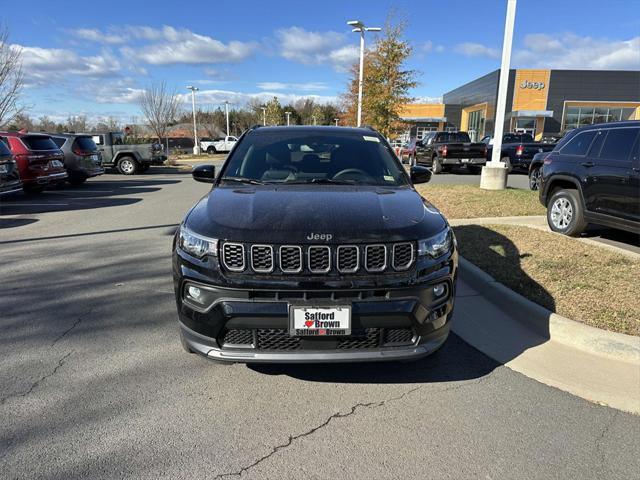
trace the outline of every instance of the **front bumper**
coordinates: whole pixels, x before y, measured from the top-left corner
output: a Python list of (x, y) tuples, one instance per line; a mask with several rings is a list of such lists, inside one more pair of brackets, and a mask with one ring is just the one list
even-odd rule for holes
[(15, 180), (17, 181), (6, 182), (0, 183), (0, 196), (13, 194), (21, 192), (23, 189), (23, 185), (21, 180)]
[[(214, 287), (183, 278), (176, 281), (176, 298), (182, 335), (189, 349), (213, 359), (234, 362), (275, 362), (294, 363), (384, 361), (419, 358), (435, 351), (444, 343), (449, 333), (449, 320), (452, 314), (455, 289), (454, 277), (446, 277), (429, 283), (407, 287), (372, 291), (338, 290), (281, 291), (277, 290), (245, 290)], [(351, 324), (352, 334), (344, 337), (290, 337), (289, 332), (289, 305), (329, 306), (334, 305), (350, 305), (352, 310)], [(186, 284), (193, 284), (207, 289), (212, 296), (211, 304), (206, 308), (199, 308), (182, 299)], [(433, 284), (447, 283), (446, 294), (438, 298), (433, 297)]]

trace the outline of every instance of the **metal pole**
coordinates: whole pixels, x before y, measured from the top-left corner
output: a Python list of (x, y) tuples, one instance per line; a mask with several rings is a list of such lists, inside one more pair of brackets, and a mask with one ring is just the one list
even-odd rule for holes
[(365, 39), (364, 38), (365, 29), (363, 25), (360, 29), (360, 54), (359, 77), (358, 99), (357, 122), (357, 126), (360, 127), (361, 126), (362, 112), (362, 105), (363, 83), (364, 56)]
[(261, 107), (263, 114), (263, 126), (266, 126), (266, 107)]
[(196, 119), (195, 100), (195, 89), (193, 88), (191, 89), (192, 97), (192, 110), (193, 116), (194, 138), (194, 147), (193, 152), (195, 155), (199, 155), (200, 151), (199, 144), (198, 146), (197, 127)]
[(335, 126), (338, 126), (338, 123), (339, 119), (337, 118), (334, 119), (335, 123)]
[(312, 116), (313, 120), (313, 125), (316, 125), (317, 124), (316, 117), (317, 116)]
[(287, 112), (289, 111), (285, 112), (285, 114), (287, 118), (287, 126), (290, 126), (290, 118), (291, 112)]
[(495, 165), (500, 165), (502, 140), (504, 128), (504, 123), (509, 74), (511, 52), (516, 9), (516, 0), (508, 0), (505, 25), (502, 55), (496, 112), (491, 163)]
[(228, 106), (229, 102), (227, 101), (225, 101), (225, 105), (226, 123), (226, 136), (229, 136), (229, 117)]

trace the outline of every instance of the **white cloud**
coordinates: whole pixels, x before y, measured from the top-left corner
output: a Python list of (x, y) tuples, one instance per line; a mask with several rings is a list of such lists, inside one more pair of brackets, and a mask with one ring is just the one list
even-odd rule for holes
[(445, 49), (443, 45), (435, 44), (430, 40), (427, 40), (418, 46), (418, 51), (424, 53), (432, 52), (433, 51), (439, 53), (443, 52)]
[(539, 33), (526, 35), (524, 39), (524, 48), (515, 52), (513, 63), (518, 66), (563, 69), (625, 69), (636, 70), (640, 69), (640, 36), (625, 40), (612, 40), (583, 37), (570, 33), (552, 35)]
[(252, 42), (231, 41), (226, 44), (209, 36), (197, 34), (189, 30), (180, 30), (166, 26), (159, 30), (148, 27), (141, 28), (136, 35), (147, 40), (161, 40), (161, 43), (155, 43), (140, 47), (123, 47), (121, 51), (123, 55), (134, 61), (140, 61), (154, 65), (187, 64), (203, 64), (229, 62), (239, 62), (250, 56), (256, 48), (256, 44)]
[(347, 44), (348, 39), (347, 35), (333, 31), (319, 32), (310, 31), (295, 26), (277, 31), (276, 36), (279, 42), (280, 54), (286, 59), (308, 65), (328, 65), (339, 71), (345, 71), (359, 59), (359, 49), (355, 41), (351, 44)]
[(110, 53), (106, 51), (94, 56), (80, 56), (76, 52), (65, 49), (52, 49), (36, 47), (29, 47), (14, 45), (14, 48), (20, 48), (22, 52), (23, 69), (27, 86), (44, 85), (67, 80), (71, 76), (76, 75), (84, 77), (97, 78), (113, 77), (119, 74), (121, 67), (120, 62)]
[(483, 44), (471, 42), (465, 42), (458, 44), (454, 47), (454, 51), (460, 54), (471, 57), (475, 57), (479, 56), (491, 58), (500, 58), (500, 50), (483, 45)]
[(113, 33), (107, 33), (97, 29), (85, 29), (71, 30), (66, 31), (81, 39), (98, 43), (113, 44), (120, 44), (124, 43), (130, 38), (125, 33), (125, 35)]
[[(196, 95), (196, 101), (199, 105), (206, 104), (221, 104), (228, 101), (235, 105), (241, 106), (254, 99), (266, 102), (275, 96), (278, 98), (281, 104), (293, 103), (299, 99), (310, 98), (315, 100), (316, 102), (324, 104), (337, 102), (337, 97), (316, 95), (315, 94), (301, 95), (281, 92), (267, 91), (247, 93), (225, 90), (215, 90), (201, 90)], [(191, 98), (190, 94), (180, 94), (181, 100), (186, 103), (191, 103)]]
[(325, 83), (319, 82), (297, 83), (269, 82), (263, 82), (257, 84), (258, 88), (262, 90), (295, 90), (308, 91), (325, 90), (329, 87)]

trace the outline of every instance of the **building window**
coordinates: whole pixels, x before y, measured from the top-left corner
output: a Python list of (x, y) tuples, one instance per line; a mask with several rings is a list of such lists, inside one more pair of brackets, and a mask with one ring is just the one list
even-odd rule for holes
[(568, 130), (587, 125), (616, 121), (633, 119), (635, 112), (635, 108), (614, 108), (594, 106), (584, 106), (580, 107), (566, 107), (563, 121), (564, 129)]
[(416, 130), (416, 137), (421, 140), (424, 136), (426, 132), (434, 131), (438, 131), (437, 127), (429, 126), (418, 126)]

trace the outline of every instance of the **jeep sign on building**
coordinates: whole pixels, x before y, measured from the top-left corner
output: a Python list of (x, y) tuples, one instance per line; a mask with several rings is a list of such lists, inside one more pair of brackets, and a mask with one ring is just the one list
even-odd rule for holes
[[(510, 70), (507, 97), (507, 107), (504, 130), (531, 133), (538, 141), (544, 136), (556, 136), (567, 130), (590, 124), (621, 120), (640, 119), (640, 71), (562, 70), (534, 69)], [(442, 105), (431, 104), (422, 112), (422, 105), (406, 105), (400, 115), (407, 122), (413, 124), (412, 133), (418, 136), (427, 130), (457, 130), (468, 131), (473, 140), (478, 140), (485, 135), (493, 134), (499, 75), (499, 69), (444, 94)], [(438, 116), (432, 113), (438, 109)]]

